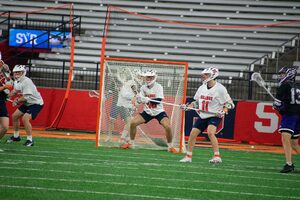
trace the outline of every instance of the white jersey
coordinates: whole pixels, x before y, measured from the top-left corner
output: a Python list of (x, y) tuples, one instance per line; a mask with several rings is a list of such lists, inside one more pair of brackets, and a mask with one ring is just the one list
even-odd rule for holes
[[(229, 101), (231, 101), (231, 98), (227, 91), (227, 89), (220, 83), (216, 82), (216, 83), (212, 88), (208, 89), (206, 84), (201, 85), (198, 89), (193, 99), (197, 101), (199, 105), (199, 109), (215, 113), (219, 110), (223, 108), (224, 104)], [(200, 112), (200, 117), (203, 119), (215, 116), (214, 114), (204, 113), (205, 112)]]
[[(153, 86), (150, 88), (147, 87), (149, 86), (143, 85), (141, 88), (140, 94), (143, 96), (148, 97), (152, 99), (157, 98), (164, 99), (163, 90), (163, 88), (159, 83), (155, 82)], [(152, 116), (155, 116), (162, 112), (164, 112), (163, 103), (155, 104), (147, 103), (149, 104), (144, 105), (144, 111), (148, 114)]]
[(125, 83), (121, 88), (118, 97), (117, 106), (122, 106), (126, 108), (133, 109), (134, 109), (134, 106), (131, 101), (132, 101), (132, 98), (136, 95), (132, 89), (137, 87), (135, 81), (131, 80), (130, 80), (126, 82)]
[(14, 81), (14, 90), (18, 93), (22, 95), (26, 100), (25, 104), (27, 106), (35, 104), (42, 105), (44, 104), (43, 100), (41, 96), (36, 87), (32, 81), (32, 80), (27, 77), (23, 77), (20, 81)]

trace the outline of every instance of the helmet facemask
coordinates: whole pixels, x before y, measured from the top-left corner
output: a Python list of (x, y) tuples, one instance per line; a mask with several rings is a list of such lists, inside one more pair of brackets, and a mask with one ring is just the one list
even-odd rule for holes
[(13, 76), (15, 80), (20, 81), (25, 77), (26, 73), (26, 69), (24, 65), (16, 65), (13, 70)]
[(142, 73), (143, 78), (144, 76), (144, 81), (146, 82), (147, 86), (150, 86), (155, 83), (156, 79), (157, 79), (157, 75), (156, 70), (148, 69), (146, 70)]
[[(203, 83), (203, 84), (207, 84), (209, 81), (214, 80), (216, 79), (219, 74), (219, 70), (216, 68), (209, 67), (211, 68), (207, 68), (202, 71), (200, 75), (201, 79)], [(204, 80), (205, 76), (209, 76), (206, 79), (205, 78)]]

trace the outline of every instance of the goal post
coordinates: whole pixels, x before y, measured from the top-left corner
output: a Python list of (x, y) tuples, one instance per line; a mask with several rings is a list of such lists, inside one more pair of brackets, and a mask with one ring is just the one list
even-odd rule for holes
[[(119, 58), (104, 58), (103, 72), (99, 90), (102, 97), (99, 101), (97, 127), (96, 146), (119, 147), (124, 142), (129, 139), (129, 128), (131, 119), (143, 111), (143, 105), (133, 105), (130, 100), (139, 90), (142, 84), (144, 84), (142, 80), (137, 80), (136, 71), (141, 71), (147, 69), (153, 69), (157, 71), (157, 82), (162, 85), (164, 93), (164, 102), (175, 104), (185, 104), (186, 96), (188, 64), (184, 62), (163, 61)], [(135, 140), (135, 148), (150, 149), (166, 149), (166, 138), (164, 128), (154, 119), (147, 123), (137, 127), (137, 132)], [(185, 151), (184, 128), (184, 112), (177, 106), (173, 106), (164, 104), (163, 106), (171, 122), (172, 138), (172, 145), (180, 151)], [(128, 90), (133, 84), (135, 85), (135, 90)]]

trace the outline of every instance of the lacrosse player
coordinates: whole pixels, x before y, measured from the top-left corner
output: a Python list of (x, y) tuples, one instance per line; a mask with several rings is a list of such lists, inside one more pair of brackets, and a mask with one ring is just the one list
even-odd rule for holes
[(124, 144), (128, 143), (129, 139), (130, 122), (133, 114), (136, 108), (132, 101), (133, 97), (137, 95), (138, 91), (138, 86), (136, 81), (134, 80), (127, 80), (123, 85), (120, 90), (117, 106), (121, 107), (121, 111), (120, 113), (123, 120), (124, 118), (125, 124), (125, 125), (120, 138), (120, 143), (121, 147)]
[(12, 89), (12, 83), (10, 77), (10, 71), (8, 66), (1, 60), (0, 61), (0, 138), (1, 140), (6, 133), (9, 127), (9, 115), (6, 106), (7, 95)]
[(144, 108), (143, 112), (137, 115), (131, 120), (130, 129), (130, 139), (129, 143), (122, 145), (122, 148), (126, 149), (127, 148), (132, 148), (134, 145), (134, 138), (135, 140), (137, 126), (144, 123), (148, 123), (150, 120), (155, 119), (162, 125), (165, 130), (168, 148), (168, 152), (177, 153), (177, 151), (171, 146), (172, 140), (172, 134), (171, 130), (170, 121), (161, 103), (151, 102), (151, 99), (158, 101), (162, 101), (164, 98), (163, 92), (163, 88), (160, 84), (156, 82), (157, 76), (156, 70), (148, 69), (142, 72), (143, 79), (146, 84), (141, 86), (139, 95), (135, 96), (132, 102), (142, 103), (144, 104)]
[(119, 85), (115, 85), (117, 84), (121, 84), (116, 82), (115, 83), (113, 86), (113, 91), (110, 91), (110, 92), (112, 95), (112, 103), (110, 111), (109, 125), (108, 128), (108, 136), (106, 140), (106, 142), (110, 142), (112, 139), (112, 133), (114, 129), (114, 125), (118, 115), (120, 113), (121, 109), (118, 105), (117, 107), (118, 96), (119, 90), (120, 90)]
[(132, 70), (133, 80), (128, 80), (123, 87), (124, 89), (123, 91), (121, 88), (121, 95), (120, 99), (123, 98), (124, 103), (123, 105), (126, 109), (126, 111), (129, 115), (127, 119), (126, 118), (126, 123), (122, 132), (122, 134), (120, 140), (120, 144), (121, 146), (129, 142), (130, 140), (129, 133), (130, 129), (130, 125), (133, 113), (135, 112), (137, 104), (133, 101), (133, 99), (139, 92), (143, 81), (142, 78), (141, 74), (142, 74), (141, 70), (137, 69)]
[(286, 163), (283, 168), (280, 172), (283, 173), (288, 173), (294, 171), (294, 165), (292, 161), (292, 148), (300, 155), (300, 147), (298, 143), (298, 139), (300, 135), (300, 84), (295, 81), (296, 76), (298, 67), (284, 67), (279, 70), (278, 76), (279, 82), (279, 87), (277, 88), (276, 99), (273, 103), (273, 107), (280, 113), (282, 117), (279, 129), (279, 133), (281, 133), (282, 142), (285, 156)]
[(9, 97), (18, 96), (13, 102), (13, 106), (19, 106), (12, 115), (14, 134), (6, 142), (9, 143), (20, 141), (21, 139), (19, 135), (20, 117), (22, 119), (27, 136), (27, 139), (24, 145), (29, 147), (34, 145), (32, 138), (32, 126), (30, 122), (31, 119), (35, 119), (43, 107), (44, 102), (40, 94), (37, 89), (32, 80), (25, 76), (26, 74), (26, 70), (24, 65), (16, 65), (13, 70), (14, 83), (14, 87), (13, 91), (9, 95)]
[[(199, 118), (195, 123), (190, 133), (187, 149), (187, 152), (184, 158), (179, 161), (182, 162), (192, 162), (192, 151), (196, 141), (197, 136), (206, 129), (209, 138), (211, 142), (214, 153), (213, 157), (208, 161), (211, 163), (221, 163), (222, 161), (220, 154), (219, 149), (218, 141), (216, 137), (216, 131), (218, 126), (222, 119), (229, 109), (233, 109), (234, 105), (232, 100), (225, 87), (220, 83), (215, 80), (219, 74), (218, 69), (214, 68), (207, 68), (202, 71), (201, 75), (201, 79), (203, 84), (199, 87), (194, 97), (195, 101), (188, 105), (184, 104), (180, 107), (186, 111), (190, 108), (196, 108), (205, 111), (200, 113)], [(205, 113), (207, 111), (212, 113)]]

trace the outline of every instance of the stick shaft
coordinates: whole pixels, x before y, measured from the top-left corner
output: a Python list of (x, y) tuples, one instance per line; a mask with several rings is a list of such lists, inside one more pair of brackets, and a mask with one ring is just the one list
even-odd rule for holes
[[(161, 103), (167, 105), (178, 107), (180, 107), (180, 105), (167, 102), (154, 100), (152, 99), (149, 100), (152, 102)], [(194, 108), (190, 108), (188, 109), (193, 110), (197, 112), (201, 112), (211, 114), (215, 114), (217, 113), (207, 111)]]

